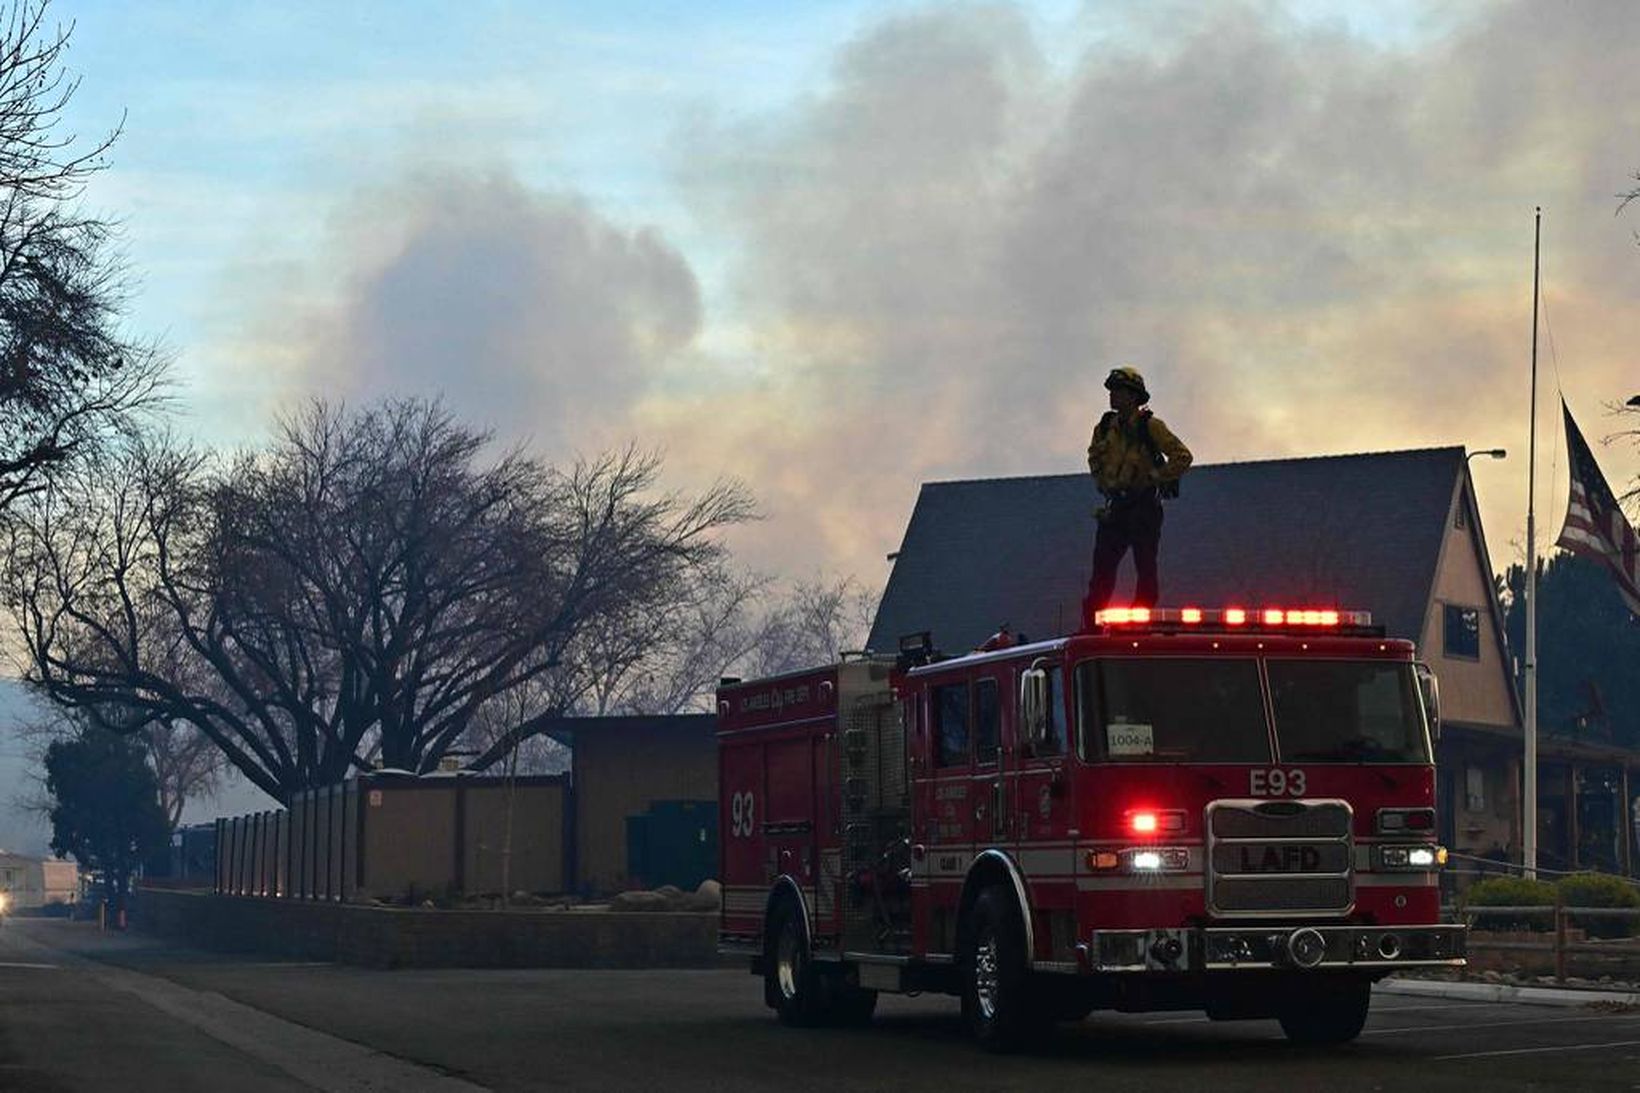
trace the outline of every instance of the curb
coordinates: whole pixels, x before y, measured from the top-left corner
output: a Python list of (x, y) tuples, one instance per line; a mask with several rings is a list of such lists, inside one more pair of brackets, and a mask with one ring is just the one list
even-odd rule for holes
[(1521, 986), (1508, 984), (1473, 983), (1432, 980), (1384, 980), (1374, 985), (1374, 994), (1379, 993), (1458, 1000), (1509, 1003), (1554, 1007), (1579, 1007), (1599, 1003), (1640, 1005), (1640, 992), (1589, 990)]

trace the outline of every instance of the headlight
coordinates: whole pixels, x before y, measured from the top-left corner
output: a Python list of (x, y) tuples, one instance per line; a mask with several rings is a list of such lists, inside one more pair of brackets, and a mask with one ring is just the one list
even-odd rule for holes
[(1086, 867), (1092, 872), (1101, 873), (1154, 874), (1184, 872), (1189, 868), (1189, 852), (1187, 848), (1169, 847), (1141, 847), (1119, 850), (1089, 850), (1085, 856)]
[(1415, 845), (1413, 846), (1381, 846), (1378, 850), (1378, 869), (1394, 871), (1419, 871), (1435, 869), (1444, 863), (1446, 856), (1443, 848), (1435, 846)]
[(1188, 850), (1181, 848), (1144, 848), (1129, 851), (1128, 858), (1130, 870), (1135, 873), (1181, 872), (1188, 868), (1189, 858)]

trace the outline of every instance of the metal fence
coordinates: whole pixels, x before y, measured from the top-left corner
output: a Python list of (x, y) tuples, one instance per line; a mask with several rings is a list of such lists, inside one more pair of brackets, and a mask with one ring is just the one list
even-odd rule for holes
[(217, 820), (215, 888), (218, 893), (242, 896), (338, 901), (356, 898), (410, 898), (520, 890), (541, 893), (565, 891), (572, 855), (572, 801), (567, 778), (392, 777), (366, 776), (295, 795), (289, 808)]

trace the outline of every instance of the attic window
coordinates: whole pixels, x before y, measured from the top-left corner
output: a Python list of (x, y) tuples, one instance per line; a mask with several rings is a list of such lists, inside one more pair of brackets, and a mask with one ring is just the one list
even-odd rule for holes
[(1467, 528), (1467, 507), (1466, 498), (1460, 497), (1456, 510), (1454, 525), (1456, 529), (1463, 529)]
[(1443, 652), (1448, 657), (1479, 660), (1479, 612), (1477, 608), (1446, 604), (1443, 611), (1444, 621)]

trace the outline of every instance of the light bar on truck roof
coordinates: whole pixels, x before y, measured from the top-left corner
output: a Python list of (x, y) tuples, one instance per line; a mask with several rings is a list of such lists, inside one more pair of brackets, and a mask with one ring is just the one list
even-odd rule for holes
[(1300, 608), (1266, 607), (1253, 611), (1239, 607), (1208, 609), (1197, 607), (1171, 608), (1113, 607), (1096, 611), (1094, 620), (1097, 627), (1163, 627), (1171, 630), (1240, 628), (1321, 630), (1372, 627), (1371, 613), (1364, 611), (1346, 611), (1333, 608)]

